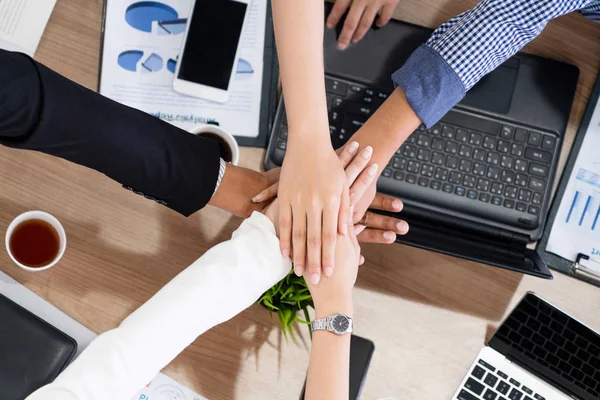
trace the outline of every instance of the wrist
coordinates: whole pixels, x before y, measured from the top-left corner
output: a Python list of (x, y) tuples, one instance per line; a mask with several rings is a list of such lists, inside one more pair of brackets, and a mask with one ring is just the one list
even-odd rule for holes
[(315, 123), (312, 121), (309, 125), (305, 126), (294, 127), (290, 126), (290, 133), (288, 137), (288, 151), (293, 151), (297, 148), (302, 149), (301, 151), (304, 151), (308, 148), (321, 149), (328, 145), (331, 147), (330, 131), (327, 119), (323, 123)]
[(319, 303), (315, 303), (315, 319), (319, 319), (328, 317), (340, 313), (346, 315), (351, 318), (353, 318), (354, 312), (353, 304), (353, 300), (351, 295), (336, 299), (332, 299)]
[(268, 183), (267, 178), (262, 174), (255, 171), (228, 164), (219, 186), (209, 202), (209, 204), (222, 209), (242, 218), (246, 218), (250, 216), (254, 210), (260, 210), (260, 205), (252, 202), (252, 197), (267, 187)]

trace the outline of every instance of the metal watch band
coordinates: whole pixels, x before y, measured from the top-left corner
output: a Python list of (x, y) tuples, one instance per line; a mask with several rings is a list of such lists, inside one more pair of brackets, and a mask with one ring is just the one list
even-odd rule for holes
[[(338, 314), (324, 318), (311, 321), (311, 325), (312, 331), (321, 330), (325, 330), (333, 333), (338, 335), (342, 335), (348, 333), (353, 333), (353, 319), (343, 314), (338, 313)], [(345, 318), (348, 323), (348, 327), (345, 331), (339, 332), (334, 328), (334, 320), (338, 317)]]
[(313, 331), (318, 330), (330, 330), (331, 328), (331, 321), (330, 321), (332, 317), (328, 317), (320, 319), (314, 320), (311, 322), (312, 328)]

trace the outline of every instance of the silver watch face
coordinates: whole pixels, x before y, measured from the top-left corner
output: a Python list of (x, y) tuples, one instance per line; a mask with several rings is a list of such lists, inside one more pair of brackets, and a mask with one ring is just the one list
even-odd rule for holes
[(338, 314), (333, 319), (332, 323), (332, 327), (334, 331), (343, 333), (344, 332), (348, 331), (350, 324), (349, 320), (346, 316)]

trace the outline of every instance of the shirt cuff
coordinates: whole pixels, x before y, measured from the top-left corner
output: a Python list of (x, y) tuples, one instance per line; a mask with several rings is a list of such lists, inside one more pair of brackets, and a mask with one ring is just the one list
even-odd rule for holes
[(218, 176), (216, 184), (213, 192), (213, 196), (217, 191), (221, 183), (223, 178), (226, 171), (227, 164), (221, 157), (220, 159), (220, 164)]
[(420, 119), (428, 128), (436, 123), (455, 105), (465, 96), (465, 87), (457, 74), (438, 53), (426, 45), (421, 45), (410, 57), (404, 65), (391, 76), (396, 87), (400, 87), (405, 92), (408, 102)]

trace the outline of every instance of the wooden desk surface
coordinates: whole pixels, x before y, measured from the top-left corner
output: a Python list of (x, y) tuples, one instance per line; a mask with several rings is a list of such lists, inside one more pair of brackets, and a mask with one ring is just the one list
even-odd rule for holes
[[(97, 333), (110, 329), (214, 244), (227, 239), (240, 221), (211, 206), (187, 219), (165, 208), (131, 194), (99, 173), (43, 155), (2, 148), (0, 155), (0, 231), (4, 231), (12, 218), (25, 210), (40, 209), (53, 213), (63, 222), (69, 239), (66, 255), (58, 266), (43, 273), (25, 273), (11, 263), (5, 251), (0, 252), (0, 268)], [(450, 398), (489, 333), (526, 291), (533, 290), (570, 313), (600, 330), (600, 289), (556, 273), (553, 281), (539, 280), (479, 264), (400, 245), (387, 246), (363, 246), (367, 262), (360, 272), (356, 292), (356, 333), (374, 340), (376, 349), (363, 393), (364, 400), (390, 397), (407, 400)], [(206, 333), (165, 369), (166, 373), (211, 399), (297, 399), (304, 380), (309, 355), (307, 342), (287, 343), (281, 336), (277, 322), (256, 305), (230, 321)], [(96, 89), (100, 40), (102, 0), (59, 0), (35, 58), (89, 88)], [(543, 34), (525, 49), (529, 52), (576, 64), (581, 72), (568, 134), (570, 143), (578, 125), (600, 64), (600, 27), (577, 15), (570, 15), (551, 22)], [(432, 28), (476, 3), (472, 0), (401, 0), (395, 17)], [(264, 150), (243, 149), (241, 165), (260, 169)]]

